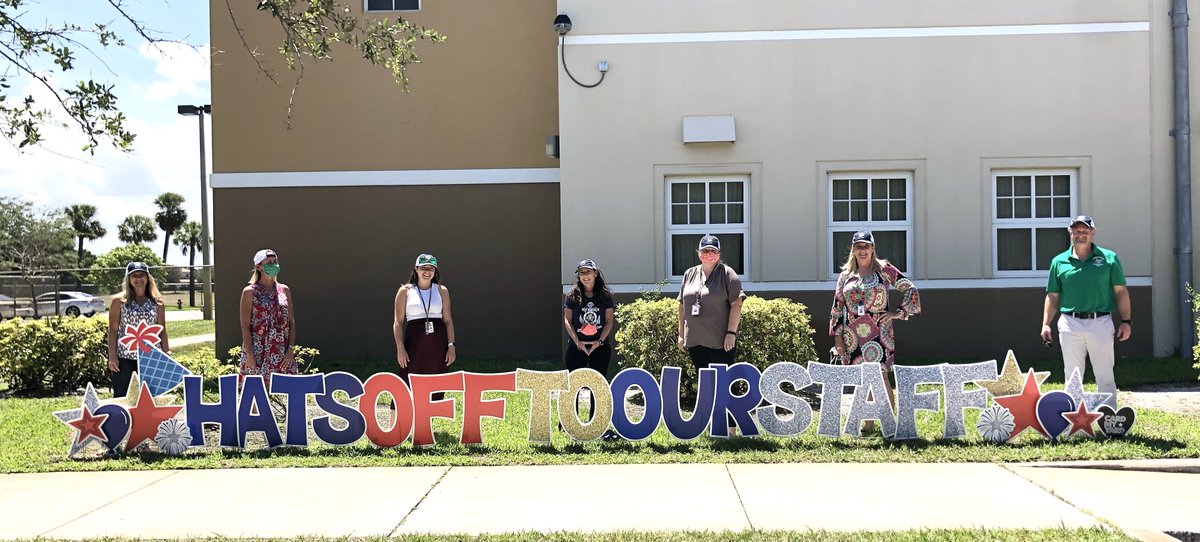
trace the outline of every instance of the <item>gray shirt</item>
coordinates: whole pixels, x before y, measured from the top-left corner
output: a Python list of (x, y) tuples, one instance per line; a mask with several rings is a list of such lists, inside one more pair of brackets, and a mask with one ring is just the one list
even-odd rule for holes
[[(700, 265), (688, 269), (684, 274), (678, 298), (683, 308), (686, 347), (701, 346), (717, 349), (723, 348), (732, 303), (745, 297), (740, 279), (736, 272), (724, 264), (718, 264), (709, 277), (702, 276)], [(693, 317), (693, 307), (699, 297), (700, 302), (700, 314)]]

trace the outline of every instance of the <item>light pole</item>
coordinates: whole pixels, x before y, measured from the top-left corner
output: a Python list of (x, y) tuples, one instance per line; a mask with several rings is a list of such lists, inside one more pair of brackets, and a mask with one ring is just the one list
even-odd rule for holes
[(211, 114), (211, 105), (179, 105), (177, 109), (180, 115), (189, 116), (194, 115), (198, 117), (201, 197), (201, 245), (203, 270), (202, 275), (202, 316), (204, 320), (212, 320), (212, 306), (211, 268), (210, 261), (208, 213), (207, 180), (205, 156), (204, 115)]

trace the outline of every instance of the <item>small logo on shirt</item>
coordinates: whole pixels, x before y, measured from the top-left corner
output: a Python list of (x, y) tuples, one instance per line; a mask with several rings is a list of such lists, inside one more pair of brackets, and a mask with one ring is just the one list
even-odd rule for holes
[(1092, 258), (1092, 265), (1096, 267), (1103, 267), (1105, 263), (1105, 259), (1100, 256), (1096, 256)]

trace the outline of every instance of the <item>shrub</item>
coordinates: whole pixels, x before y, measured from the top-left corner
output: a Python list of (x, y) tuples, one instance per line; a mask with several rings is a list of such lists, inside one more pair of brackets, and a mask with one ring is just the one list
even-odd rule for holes
[(218, 376), (237, 373), (237, 364), (230, 364), (222, 361), (217, 358), (213, 347), (204, 345), (189, 353), (173, 356), (175, 360), (188, 369), (192, 374), (203, 377), (206, 387), (216, 388)]
[[(304, 347), (300, 345), (295, 345), (294, 350), (294, 357), (296, 362), (298, 374), (315, 374), (319, 370), (311, 363), (320, 353), (317, 348)], [(232, 365), (235, 372), (240, 363), (242, 349), (240, 345), (234, 347), (229, 350), (228, 355), (227, 364)]]
[[(1194, 339), (1200, 335), (1200, 316), (1196, 321), (1195, 330), (1196, 334), (1193, 339), (1194, 345), (1192, 355), (1192, 359), (1196, 362), (1193, 367), (1200, 370), (1200, 342)], [(1200, 308), (1200, 292), (1198, 292), (1188, 285), (1188, 291), (1191, 296), (1191, 302), (1194, 315)]]
[(12, 391), (20, 393), (39, 393), (72, 391), (89, 382), (100, 384), (108, 383), (112, 375), (107, 366), (107, 318), (93, 318), (51, 317), (31, 320), (16, 319), (0, 323), (0, 377)]
[[(620, 367), (640, 367), (658, 376), (664, 366), (675, 366), (683, 368), (681, 388), (688, 397), (694, 396), (697, 373), (687, 355), (676, 347), (678, 332), (678, 301), (672, 298), (654, 299), (653, 295), (646, 295), (633, 302), (619, 305), (615, 316), (620, 325), (615, 337), (618, 351), (622, 357)], [(775, 362), (792, 361), (806, 366), (808, 361), (818, 359), (812, 337), (814, 332), (805, 305), (786, 299), (767, 300), (751, 295), (742, 304), (742, 318), (738, 332), (736, 362), (748, 362), (762, 370)]]
[[(89, 273), (89, 278), (96, 286), (98, 292), (105, 293), (115, 293), (120, 291), (126, 265), (132, 261), (142, 261), (151, 267), (151, 273), (160, 289), (166, 286), (166, 272), (162, 267), (162, 261), (150, 248), (140, 244), (131, 244), (115, 248), (97, 258)], [(102, 268), (119, 268), (106, 270)]]

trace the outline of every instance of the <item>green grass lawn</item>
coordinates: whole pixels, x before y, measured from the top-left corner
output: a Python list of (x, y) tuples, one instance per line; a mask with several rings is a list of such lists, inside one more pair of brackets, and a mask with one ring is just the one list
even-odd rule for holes
[[(534, 532), (475, 536), (453, 535), (405, 535), (403, 539), (414, 542), (440, 542), (463, 541), (490, 542), (571, 542), (581, 540), (607, 542), (627, 541), (640, 542), (657, 541), (680, 542), (765, 542), (788, 541), (869, 542), (877, 541), (896, 542), (1034, 542), (1068, 540), (1080, 542), (1120, 542), (1137, 540), (1121, 533), (1098, 527), (1086, 529), (1006, 530), (973, 529), (866, 532), (853, 533), (818, 531), (807, 532), (787, 531), (699, 532), (695, 531), (675, 532), (636, 532), (628, 531), (608, 533), (576, 532), (538, 533)], [(285, 540), (311, 542), (387, 542), (394, 539), (386, 537), (357, 537), (335, 538), (298, 537)], [(202, 541), (209, 540), (227, 542), (249, 541), (270, 542), (283, 539), (259, 539), (216, 538), (192, 540)], [(122, 542), (133, 539), (105, 538), (111, 542)]]
[(166, 330), (169, 338), (173, 339), (192, 336), (210, 334), (214, 333), (215, 320), (183, 320), (181, 321), (168, 321), (166, 324)]

